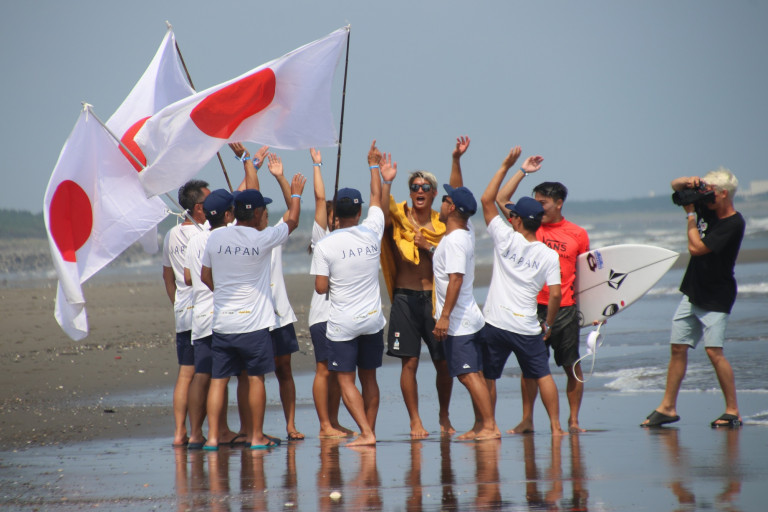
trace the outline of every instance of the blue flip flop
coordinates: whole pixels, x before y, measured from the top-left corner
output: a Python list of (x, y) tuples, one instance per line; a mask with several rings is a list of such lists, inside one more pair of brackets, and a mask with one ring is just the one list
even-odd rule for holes
[(205, 451), (218, 451), (220, 447), (216, 446), (212, 446), (204, 445), (202, 449)]
[(251, 445), (250, 448), (252, 450), (266, 450), (272, 448), (278, 447), (280, 443), (275, 443), (274, 441), (270, 439), (269, 443), (262, 445)]

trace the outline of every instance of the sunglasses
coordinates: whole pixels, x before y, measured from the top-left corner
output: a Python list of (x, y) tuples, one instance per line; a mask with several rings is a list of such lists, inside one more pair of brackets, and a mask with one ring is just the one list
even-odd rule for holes
[(448, 195), (444, 195), (443, 197), (442, 195), (442, 202), (446, 202), (449, 204), (453, 204), (453, 203)]
[(432, 189), (432, 185), (428, 183), (424, 183), (420, 184), (412, 183), (409, 187), (412, 192), (418, 192), (420, 188), (423, 192), (430, 192)]

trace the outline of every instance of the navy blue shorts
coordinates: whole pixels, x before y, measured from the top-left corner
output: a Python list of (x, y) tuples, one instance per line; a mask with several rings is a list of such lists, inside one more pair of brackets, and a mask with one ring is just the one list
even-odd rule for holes
[(482, 347), (482, 337), (483, 329), (473, 334), (454, 336), (449, 336), (444, 340), (446, 357), (448, 367), (451, 377), (456, 377), (460, 375), (481, 371), (483, 370)]
[(268, 328), (248, 333), (227, 334), (213, 333), (212, 350), (213, 361), (212, 378), (226, 378), (238, 375), (245, 369), (249, 376), (262, 376), (275, 370), (274, 356), (271, 337)]
[(330, 341), (331, 348), (328, 361), (328, 368), (333, 371), (348, 372), (353, 372), (358, 368), (366, 370), (374, 369), (382, 367), (384, 342), (383, 329), (377, 333), (366, 335), (362, 335), (352, 340), (344, 341)]
[(309, 326), (310, 334), (314, 349), (316, 363), (328, 361), (330, 357), (331, 344), (333, 343), (326, 336), (327, 322), (319, 322)]
[(542, 338), (542, 334), (532, 335), (523, 335), (504, 330), (486, 323), (484, 335), (485, 341), (482, 347), (483, 363), (483, 374), (486, 379), (495, 380), (501, 377), (506, 362), (511, 352), (515, 353), (518, 362), (522, 371), (523, 377), (537, 379), (551, 374), (548, 362), (549, 356), (548, 349)]
[(191, 330), (180, 332), (176, 332), (176, 346), (178, 365), (191, 366), (195, 365), (194, 350), (191, 340)]
[(298, 351), (299, 346), (293, 323), (280, 327), (270, 331), (273, 345), (273, 352), (275, 357), (291, 354)]
[(212, 374), (212, 335), (194, 340), (194, 357), (195, 373), (208, 374)]

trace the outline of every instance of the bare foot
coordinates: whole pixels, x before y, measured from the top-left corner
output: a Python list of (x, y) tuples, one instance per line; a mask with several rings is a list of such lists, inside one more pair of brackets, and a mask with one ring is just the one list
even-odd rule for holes
[(509, 434), (525, 434), (534, 432), (533, 423), (530, 421), (523, 421), (515, 427), (506, 431)]
[(327, 429), (320, 429), (318, 437), (324, 439), (343, 438), (348, 436), (349, 434), (343, 430), (331, 427)]
[(579, 433), (586, 432), (586, 429), (581, 429), (578, 423), (571, 423), (568, 429), (569, 433)]
[(474, 429), (457, 436), (457, 438), (455, 439), (463, 441), (468, 440), (474, 440), (477, 436), (477, 431), (476, 433)]
[(305, 438), (304, 434), (298, 431), (294, 430), (295, 431), (290, 431), (287, 433), (287, 437), (289, 441), (297, 441), (304, 440)]
[(357, 436), (358, 432), (355, 431), (345, 427), (339, 424), (332, 424), (333, 429), (339, 430), (343, 432), (348, 436)]
[(552, 436), (566, 436), (570, 433), (563, 430), (558, 426), (552, 428)]
[(476, 441), (482, 441), (501, 438), (501, 433), (498, 428), (493, 429), (484, 429), (478, 432), (474, 439)]
[(441, 434), (452, 435), (456, 433), (455, 429), (452, 425), (449, 418), (441, 418), (439, 422), (441, 429)]
[(178, 437), (174, 437), (174, 439), (172, 445), (174, 447), (182, 447), (188, 445), (189, 441), (189, 437), (185, 434), (181, 435), (183, 436)]
[(371, 434), (369, 435), (361, 435), (356, 439), (350, 442), (345, 445), (346, 447), (365, 446), (370, 446), (376, 444), (376, 440), (375, 435)]
[(421, 421), (417, 421), (416, 423), (411, 425), (410, 435), (412, 439), (420, 439), (425, 438), (429, 436), (429, 433), (422, 425)]

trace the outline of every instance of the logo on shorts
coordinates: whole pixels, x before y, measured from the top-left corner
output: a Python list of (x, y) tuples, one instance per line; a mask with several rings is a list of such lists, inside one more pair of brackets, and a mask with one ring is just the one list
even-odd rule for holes
[(333, 361), (332, 364), (334, 366), (338, 366), (338, 363), (335, 361)]
[(465, 369), (469, 369), (472, 367), (469, 364), (465, 363), (462, 368)]

